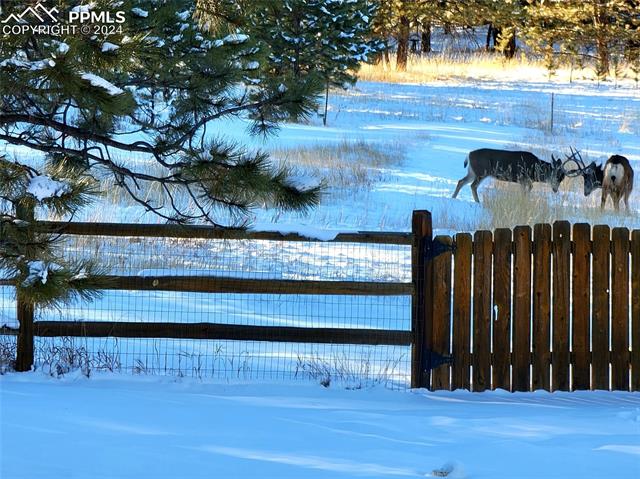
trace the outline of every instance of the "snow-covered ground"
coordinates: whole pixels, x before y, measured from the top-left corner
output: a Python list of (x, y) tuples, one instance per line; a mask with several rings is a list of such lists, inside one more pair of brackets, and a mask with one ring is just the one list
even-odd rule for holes
[[(274, 478), (428, 476), (453, 468), (447, 477), (492, 478), (628, 478), (640, 476), (640, 395), (627, 393), (531, 394), (393, 391), (361, 381), (331, 384), (329, 388), (320, 387), (321, 374), (299, 374), (315, 381), (287, 383), (295, 374), (337, 364), (347, 373), (385, 369), (390, 385), (407, 385), (407, 348), (369, 351), (358, 348), (350, 359), (332, 347), (305, 350), (291, 346), (250, 343), (219, 344), (181, 340), (152, 342), (79, 339), (71, 350), (101, 352), (102, 370), (125, 362), (124, 370), (204, 377), (206, 381), (140, 376), (131, 377), (96, 374), (97, 363), (93, 363), (91, 380), (72, 372), (58, 380), (39, 373), (0, 376), (0, 477), (5, 478), (53, 478), (270, 477)], [(464, 175), (463, 160), (468, 151), (483, 147), (530, 149), (546, 159), (573, 146), (581, 150), (585, 159), (604, 160), (614, 152), (628, 157), (638, 172), (640, 164), (640, 90), (631, 86), (534, 82), (441, 83), (425, 85), (360, 83), (353, 89), (332, 94), (328, 128), (316, 118), (306, 125), (286, 124), (275, 139), (250, 139), (252, 145), (266, 150), (363, 141), (396, 153), (399, 161), (380, 170), (370, 188), (330, 189), (321, 206), (307, 217), (259, 210), (255, 222), (271, 229), (409, 230), (412, 209), (431, 209), (441, 232), (468, 228), (490, 213), (484, 206), (473, 204), (468, 186), (457, 200), (450, 199), (457, 180)], [(239, 247), (215, 242), (146, 244), (137, 241), (98, 249), (86, 248), (84, 253), (109, 259), (112, 271), (135, 275), (217, 272), (242, 277), (408, 281), (408, 251), (378, 250), (296, 244), (284, 246), (243, 244)], [(409, 329), (409, 298), (374, 298), (368, 303), (347, 298), (258, 297), (254, 295), (208, 295), (147, 292), (109, 292), (100, 302), (44, 313), (46, 319), (193, 321)], [(134, 208), (101, 203), (76, 218), (105, 221), (154, 221)], [(0, 321), (15, 325), (15, 303), (9, 288), (0, 288)], [(634, 214), (604, 217), (612, 224), (638, 225), (638, 183), (632, 201)], [(217, 133), (246, 142), (244, 121), (227, 121)], [(565, 191), (564, 202), (580, 204), (586, 201), (578, 189)], [(0, 151), (25, 158), (27, 151), (0, 144)], [(279, 384), (241, 382), (266, 377), (281, 379)], [(551, 92), (555, 103), (553, 133), (549, 132)], [(222, 383), (206, 383), (215, 372), (222, 372)], [(480, 188), (486, 192), (494, 184), (489, 181)]]
[(76, 374), (59, 380), (33, 373), (0, 377), (1, 423), (0, 477), (11, 479), (50, 479), (271, 478), (275, 479), (425, 477), (500, 479), (637, 478), (640, 474), (640, 395), (602, 392), (551, 393), (461, 392), (390, 391), (380, 388), (353, 390), (304, 384), (214, 384), (185, 380), (100, 375), (87, 379)]
[[(268, 151), (356, 142), (365, 142), (397, 156), (397, 163), (377, 168), (374, 183), (367, 187), (329, 189), (320, 206), (308, 215), (275, 213), (271, 210), (257, 210), (254, 221), (258, 229), (309, 230), (327, 229), (335, 231), (368, 230), (409, 230), (412, 209), (430, 209), (433, 213), (437, 226), (448, 232), (457, 229), (475, 229), (478, 219), (490, 214), (484, 207), (473, 204), (468, 185), (455, 201), (450, 198), (457, 181), (467, 173), (462, 164), (469, 151), (483, 147), (530, 150), (549, 161), (552, 153), (561, 157), (572, 147), (578, 148), (586, 161), (605, 161), (611, 154), (621, 154), (629, 158), (636, 169), (640, 171), (640, 91), (634, 83), (548, 82), (539, 77), (528, 81), (436, 82), (420, 85), (361, 82), (349, 90), (331, 92), (327, 127), (323, 127), (320, 117), (312, 118), (308, 124), (284, 124), (276, 136), (248, 138), (246, 122), (236, 119), (217, 123), (210, 134)], [(159, 220), (133, 206), (97, 204), (76, 216), (75, 220), (155, 222)], [(562, 202), (594, 208), (599, 197), (598, 191), (585, 200), (578, 183), (563, 185)], [(0, 152), (24, 158), (34, 155), (21, 147), (0, 144)], [(610, 215), (609, 222), (631, 226), (640, 224), (637, 220)], [(639, 209), (640, 188), (636, 188), (632, 201), (635, 212)], [(143, 164), (146, 160), (127, 155), (118, 160)], [(495, 183), (488, 179), (480, 188), (480, 192), (489, 190)], [(553, 127), (551, 132), (551, 94), (554, 94)], [(550, 193), (548, 186), (536, 185), (535, 190)], [(573, 217), (574, 222), (590, 218)]]

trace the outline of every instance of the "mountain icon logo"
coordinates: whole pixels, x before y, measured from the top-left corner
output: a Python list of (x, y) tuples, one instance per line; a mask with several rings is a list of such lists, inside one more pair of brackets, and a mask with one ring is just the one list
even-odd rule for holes
[(49, 21), (57, 23), (59, 21), (56, 15), (60, 12), (55, 6), (50, 9), (39, 3), (33, 7), (29, 6), (21, 14), (11, 14), (5, 19), (0, 22), (3, 24), (13, 21), (15, 23), (25, 23), (24, 17), (29, 16), (34, 17), (42, 23)]

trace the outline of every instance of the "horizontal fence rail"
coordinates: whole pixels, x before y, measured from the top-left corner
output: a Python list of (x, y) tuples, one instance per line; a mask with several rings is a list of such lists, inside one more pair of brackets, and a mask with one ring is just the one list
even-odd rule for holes
[(315, 241), (330, 242), (376, 244), (411, 245), (413, 241), (413, 233), (395, 232), (370, 232), (336, 233), (332, 238), (324, 239), (293, 233), (254, 231), (243, 229), (230, 229), (208, 226), (191, 225), (187, 226), (167, 224), (137, 224), (115, 223), (67, 222), (38, 221), (36, 230), (42, 233), (50, 233), (85, 236), (161, 237), (242, 240), (261, 240), (284, 241), (311, 242)]
[(222, 340), (314, 343), (332, 343), (382, 345), (411, 345), (411, 331), (395, 330), (382, 330), (343, 328), (313, 328), (280, 326), (276, 327), (205, 323), (160, 323), (81, 321), (66, 322), (60, 321), (35, 321), (34, 326), (34, 335), (44, 337), (102, 337), (199, 339)]

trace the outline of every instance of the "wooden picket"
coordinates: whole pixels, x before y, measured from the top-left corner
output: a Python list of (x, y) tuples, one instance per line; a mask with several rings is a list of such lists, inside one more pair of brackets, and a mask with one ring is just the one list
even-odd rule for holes
[(593, 230), (592, 248), (593, 262), (592, 289), (593, 293), (592, 306), (592, 365), (591, 370), (592, 374), (591, 385), (592, 389), (609, 389), (609, 278), (610, 228), (606, 226), (596, 226)]
[(483, 391), (491, 388), (491, 377), (490, 373), (491, 365), (491, 294), (492, 244), (492, 233), (487, 231), (477, 231), (474, 236), (473, 263), (473, 335), (472, 344), (473, 358), (472, 391)]
[(514, 229), (514, 272), (513, 276), (514, 290), (513, 302), (512, 375), (511, 391), (529, 391), (530, 373), (530, 330), (531, 308), (531, 228), (523, 226)]
[(534, 226), (533, 274), (534, 278), (533, 287), (533, 336), (532, 347), (533, 351), (532, 386), (534, 390), (539, 389), (550, 390), (551, 386), (549, 365), (551, 361), (550, 341), (551, 335), (551, 253), (552, 231), (551, 224), (539, 224)]
[(569, 390), (570, 378), (569, 353), (569, 323), (570, 301), (570, 259), (571, 249), (570, 226), (568, 222), (556, 222), (553, 227), (553, 284), (552, 349), (552, 390)]
[(467, 233), (461, 233), (456, 236), (456, 245), (454, 255), (454, 265), (453, 318), (452, 353), (455, 360), (451, 366), (452, 370), (452, 389), (471, 389), (470, 367), (471, 363), (471, 326), (470, 319), (471, 315), (472, 269), (472, 257), (473, 241), (471, 235)]
[(572, 351), (573, 355), (572, 366), (573, 379), (572, 384), (572, 390), (588, 390), (590, 386), (590, 314), (591, 292), (590, 281), (591, 259), (591, 227), (587, 224), (576, 224), (573, 228), (573, 237), (574, 249), (573, 253), (572, 296)]
[(612, 232), (611, 265), (611, 371), (612, 379), (611, 390), (628, 390), (629, 382), (629, 265), (629, 230), (625, 228), (614, 228)]
[(494, 388), (510, 390), (510, 347), (511, 313), (511, 275), (512, 231), (508, 229), (500, 229), (495, 231), (494, 238), (494, 261), (493, 278), (494, 288), (493, 299), (494, 303), (493, 334), (493, 360), (492, 375)]

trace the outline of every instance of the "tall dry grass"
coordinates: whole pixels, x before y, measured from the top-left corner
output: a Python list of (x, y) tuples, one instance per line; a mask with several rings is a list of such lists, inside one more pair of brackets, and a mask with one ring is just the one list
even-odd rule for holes
[(330, 143), (325, 144), (301, 145), (285, 148), (279, 148), (269, 151), (272, 157), (301, 172), (306, 175), (323, 181), (329, 188), (338, 189), (365, 189), (371, 187), (373, 183), (381, 179), (384, 169), (400, 163), (404, 157), (404, 147), (397, 143), (373, 143), (360, 140), (343, 140), (336, 144)]
[[(375, 64), (362, 64), (358, 73), (358, 80), (365, 81), (400, 83), (422, 83), (438, 81), (516, 81), (527, 82), (548, 81), (567, 82), (587, 80), (598, 81), (594, 66), (577, 66), (569, 63), (559, 64), (553, 72), (549, 71), (544, 61), (521, 53), (509, 60), (500, 54), (481, 51), (469, 52), (443, 51), (445, 52), (423, 55), (410, 55), (406, 71), (396, 71), (396, 59), (392, 55), (389, 63), (382, 62)], [(628, 64), (618, 64), (616, 70), (612, 69), (609, 80), (614, 81), (637, 81), (637, 75)]]
[(534, 225), (538, 223), (551, 223), (564, 220), (573, 223), (605, 224), (614, 227), (640, 228), (640, 218), (637, 213), (639, 201), (638, 194), (632, 195), (631, 202), (631, 210), (628, 214), (622, 205), (619, 212), (614, 211), (610, 201), (603, 211), (600, 207), (601, 190), (597, 190), (587, 197), (584, 196), (582, 178), (565, 179), (556, 195), (548, 186), (536, 185), (530, 193), (518, 185), (499, 181), (487, 180), (479, 192), (481, 205), (471, 213), (454, 208), (439, 211), (434, 214), (434, 227), (446, 230), (459, 231), (494, 230), (498, 228), (511, 228), (522, 225)]

